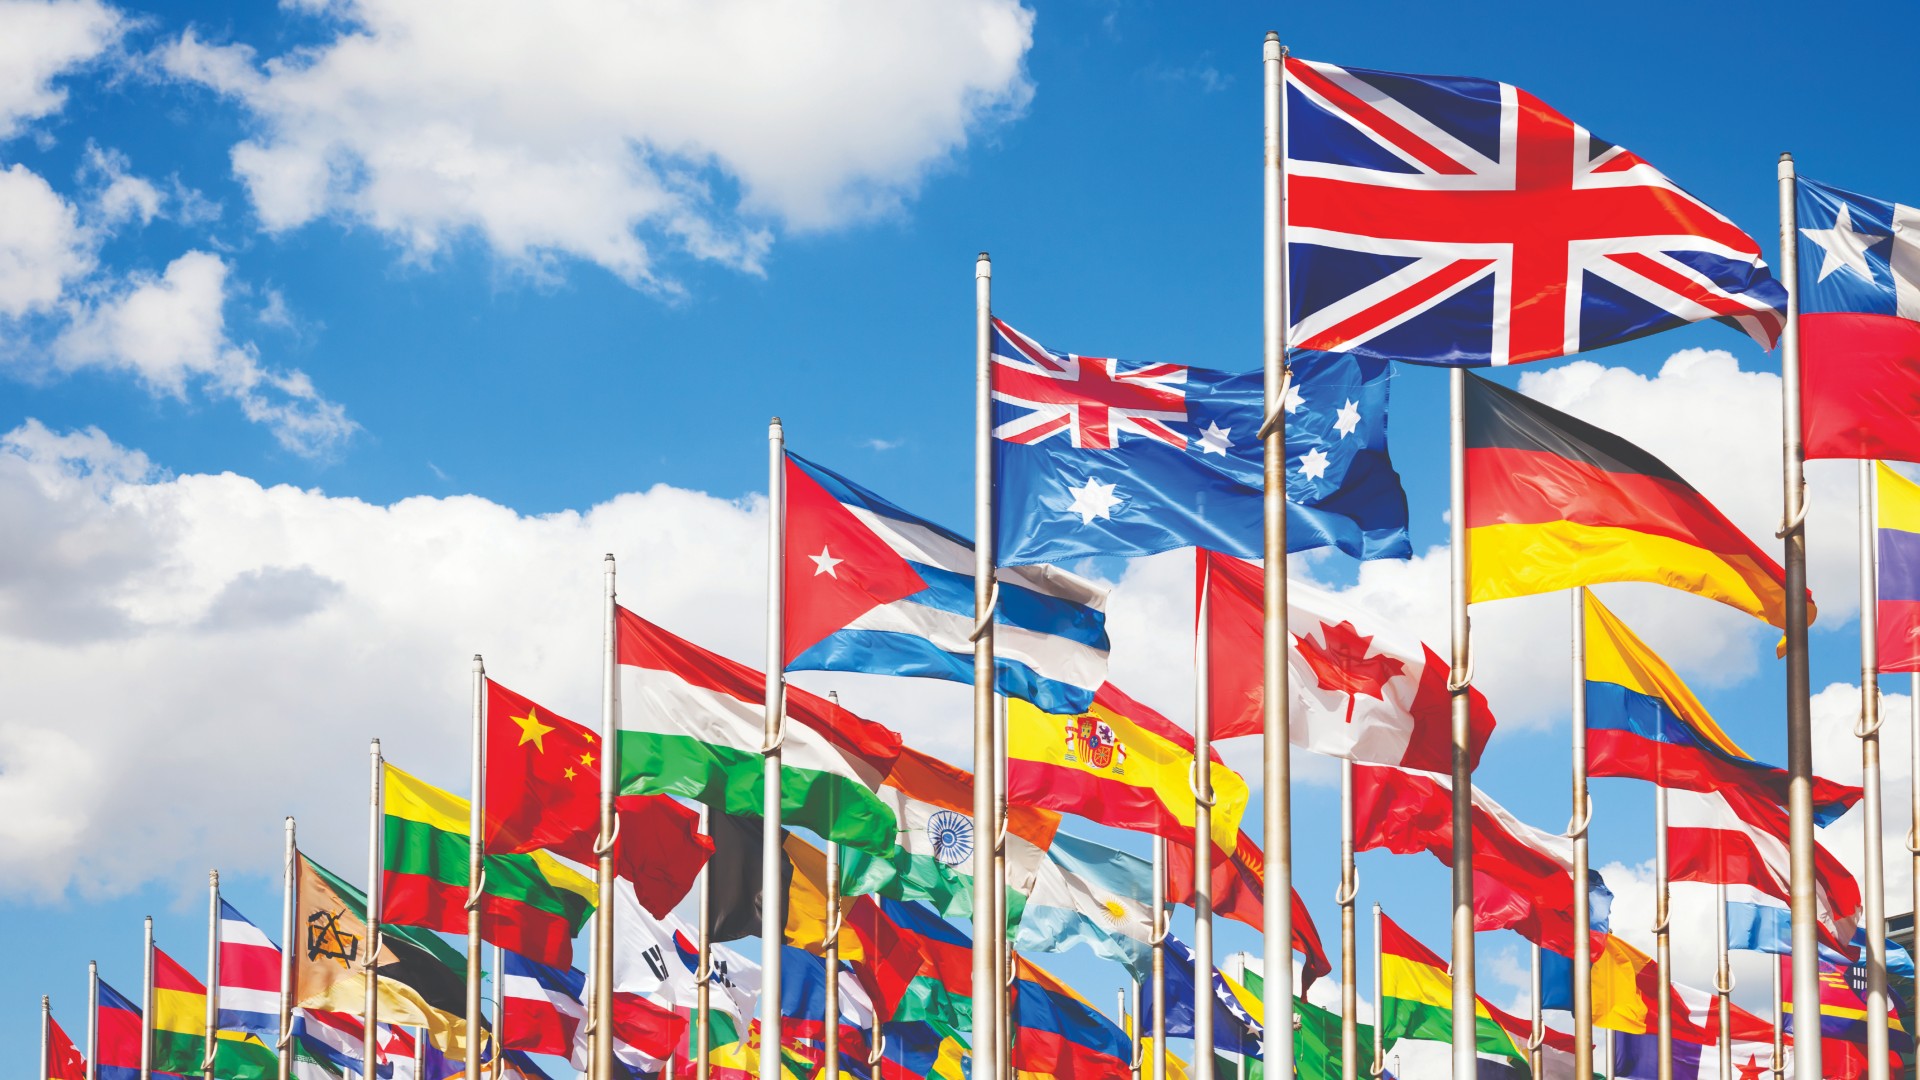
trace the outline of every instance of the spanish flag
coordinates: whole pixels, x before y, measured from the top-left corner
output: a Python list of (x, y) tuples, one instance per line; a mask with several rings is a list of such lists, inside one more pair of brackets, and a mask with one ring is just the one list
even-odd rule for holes
[[(1021, 699), (1007, 699), (1008, 803), (1073, 813), (1112, 827), (1146, 831), (1191, 844), (1197, 807), (1191, 784), (1196, 745), (1192, 735), (1144, 705), (1134, 701), (1109, 683), (1100, 687), (1090, 708), (1081, 714), (1052, 715)], [(1250, 794), (1245, 780), (1220, 761), (1216, 751), (1210, 770), (1214, 804), (1211, 827), (1215, 845), (1226, 853), (1236, 850), (1240, 821)]]
[(1466, 508), (1471, 602), (1482, 602), (1613, 581), (1646, 581), (1696, 593), (1742, 610), (1779, 627), (1785, 624), (1784, 570), (1711, 503), (1663, 462), (1623, 439), (1471, 373), (1466, 376)]

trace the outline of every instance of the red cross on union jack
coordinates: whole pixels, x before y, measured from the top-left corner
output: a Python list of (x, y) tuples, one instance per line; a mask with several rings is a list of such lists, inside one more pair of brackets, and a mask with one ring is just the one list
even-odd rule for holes
[(1134, 433), (1185, 450), (1187, 438), (1167, 425), (1188, 420), (1184, 385), (1189, 371), (1185, 366), (1161, 363), (1124, 367), (1114, 359), (1052, 353), (996, 318), (992, 373), (992, 398), (1027, 410), (994, 429), (994, 437), (1018, 444), (1034, 444), (1064, 434), (1076, 449), (1113, 450), (1123, 433)]

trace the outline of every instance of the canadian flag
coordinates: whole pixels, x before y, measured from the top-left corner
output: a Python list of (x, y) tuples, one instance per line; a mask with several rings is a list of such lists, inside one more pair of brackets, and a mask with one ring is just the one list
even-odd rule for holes
[[(1294, 746), (1336, 757), (1441, 773), (1451, 771), (1449, 667), (1432, 649), (1413, 636), (1321, 589), (1293, 578), (1288, 585), (1290, 737)], [(1201, 550), (1195, 590), (1203, 601), (1209, 645), (1209, 711), (1214, 738), (1260, 734), (1263, 697), (1262, 614), (1264, 589), (1262, 568), (1243, 559)], [(1496, 722), (1480, 692), (1471, 690), (1471, 760), (1476, 765)]]

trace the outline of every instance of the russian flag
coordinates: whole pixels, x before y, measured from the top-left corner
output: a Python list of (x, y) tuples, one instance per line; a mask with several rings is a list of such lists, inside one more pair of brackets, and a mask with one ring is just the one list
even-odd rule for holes
[[(973, 682), (974, 548), (967, 539), (908, 513), (840, 475), (788, 453), (785, 474), (786, 657), (788, 670), (831, 670)], [(1106, 588), (1053, 566), (1000, 567), (996, 576), (995, 643), (997, 686), (1001, 694), (1029, 701), (1050, 714), (1085, 710), (1107, 674), (1109, 642), (1105, 624)]]

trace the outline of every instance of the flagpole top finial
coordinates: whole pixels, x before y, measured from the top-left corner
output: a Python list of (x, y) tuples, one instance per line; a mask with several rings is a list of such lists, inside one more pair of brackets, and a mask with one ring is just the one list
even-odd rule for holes
[(989, 253), (985, 251), (980, 251), (977, 257), (977, 261), (984, 262), (990, 261), (990, 257)]
[(610, 563), (615, 561), (615, 556), (611, 553), (606, 553), (604, 556), (604, 561)]
[(475, 653), (472, 658), (473, 664), (473, 669), (475, 673), (484, 673), (484, 666), (483, 659), (481, 654)]
[(219, 882), (219, 871), (216, 869), (209, 869), (209, 881), (210, 885), (217, 886)]
[(1271, 30), (1266, 33), (1265, 40), (1277, 42), (1279, 39), (1279, 35), (1277, 31)]

